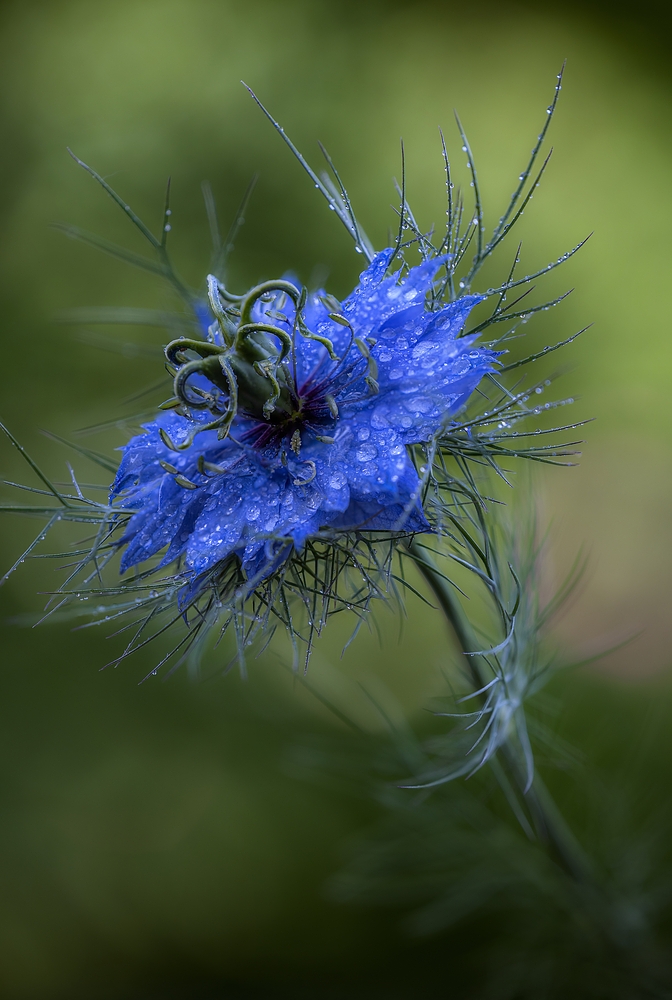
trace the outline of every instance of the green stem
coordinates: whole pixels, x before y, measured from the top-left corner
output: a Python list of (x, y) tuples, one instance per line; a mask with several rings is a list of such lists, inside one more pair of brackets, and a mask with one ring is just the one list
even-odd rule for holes
[[(527, 774), (513, 748), (506, 742), (499, 750), (516, 787), (519, 799), (531, 818), (539, 840), (544, 843), (552, 857), (574, 881), (583, 885), (593, 883), (592, 866), (536, 771), (529, 787)], [(482, 657), (469, 655), (480, 648), (452, 587), (438, 570), (427, 550), (413, 540), (406, 546), (425, 581), (430, 588), (463, 653), (476, 690), (482, 689), (489, 680)]]

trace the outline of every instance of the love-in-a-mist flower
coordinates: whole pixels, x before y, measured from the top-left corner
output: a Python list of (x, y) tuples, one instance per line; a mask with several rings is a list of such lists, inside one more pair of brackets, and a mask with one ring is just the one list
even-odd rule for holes
[(463, 336), (466, 318), (481, 297), (469, 294), (431, 310), (428, 296), (446, 257), (437, 256), (409, 269), (403, 277), (387, 273), (395, 251), (388, 249), (377, 254), (343, 304), (320, 292), (308, 295), (287, 280), (265, 282), (241, 297), (231, 295), (213, 276), (208, 281), (213, 320), (203, 341), (179, 339), (166, 348), (167, 360), (176, 367), (173, 405), (127, 444), (110, 498), (119, 509), (134, 511), (123, 536), (122, 571), (137, 565), (165, 549), (162, 565), (183, 557), (193, 596), (203, 575), (235, 555), (252, 589), (310, 537), (324, 532), (420, 532), (432, 530), (421, 505), (420, 481), (407, 447), (432, 440), (466, 401), (486, 372), (494, 370), (496, 352), (474, 346), (474, 336)]
[[(155, 259), (147, 259), (69, 225), (65, 233), (166, 278), (184, 308), (170, 315), (169, 328), (186, 334), (166, 346), (166, 357), (174, 382), (173, 394), (123, 449), (122, 463), (77, 444), (74, 448), (115, 477), (107, 502), (88, 495), (72, 473), (74, 491), (58, 488), (7, 432), (53, 499), (53, 505), (6, 506), (49, 518), (46, 526), (10, 570), (10, 574), (56, 525), (67, 522), (95, 526), (48, 611), (84, 615), (95, 606), (96, 621), (120, 624), (129, 637), (120, 660), (174, 627), (181, 635), (163, 661), (197, 661), (206, 636), (233, 630), (241, 668), (251, 642), (270, 642), (277, 627), (289, 637), (297, 665), (303, 648), (306, 665), (315, 639), (332, 613), (353, 612), (354, 632), (367, 620), (377, 598), (399, 608), (410, 587), (405, 567), (409, 562), (426, 574), (430, 531), (440, 549), (496, 592), (490, 539), (474, 542), (486, 532), (491, 501), (479, 486), (487, 469), (506, 481), (510, 463), (519, 458), (558, 465), (574, 454), (575, 442), (545, 438), (550, 428), (520, 426), (564, 401), (539, 401), (549, 379), (528, 382), (522, 369), (575, 339), (578, 334), (526, 356), (501, 357), (527, 320), (559, 304), (565, 296), (531, 305), (532, 283), (571, 257), (582, 244), (523, 278), (519, 273), (520, 247), (504, 266), (500, 283), (473, 295), (481, 272), (518, 222), (546, 167), (533, 171), (558, 99), (560, 77), (552, 104), (508, 205), (488, 236), (474, 160), (463, 128), (458, 124), (474, 196), (473, 212), (454, 185), (447, 150), (442, 141), (446, 200), (445, 231), (421, 229), (407, 201), (402, 173), (396, 245), (375, 254), (330, 156), (331, 181), (315, 173), (278, 123), (260, 106), (369, 264), (355, 288), (342, 303), (322, 292), (308, 293), (290, 278), (267, 281), (238, 296), (226, 286), (227, 261), (253, 184), (249, 188), (226, 240), (222, 242), (211, 192), (205, 191), (214, 251), (206, 292), (188, 287), (174, 270), (167, 243), (173, 220), (167, 192), (161, 233), (157, 236), (98, 172), (77, 160), (119, 207), (149, 245)], [(95, 311), (95, 322), (165, 324), (166, 313), (106, 306)], [(501, 595), (499, 621), (519, 620)], [(475, 319), (469, 313), (485, 298), (492, 304)], [(409, 266), (409, 254), (420, 251), (421, 264)], [(89, 322), (90, 309), (75, 320)]]

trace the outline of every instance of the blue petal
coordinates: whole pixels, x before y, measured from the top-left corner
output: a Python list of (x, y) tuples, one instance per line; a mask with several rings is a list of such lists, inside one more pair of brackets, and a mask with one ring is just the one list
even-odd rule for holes
[(378, 364), (379, 394), (361, 406), (357, 419), (360, 423), (368, 415), (372, 429), (394, 428), (406, 444), (427, 440), (437, 432), (450, 414), (456, 412), (476, 387), (485, 373), (494, 370), (497, 353), (486, 349), (473, 349), (473, 337), (459, 338), (469, 312), (481, 300), (481, 296), (466, 296), (434, 313), (426, 312), (422, 304), (413, 305), (387, 319), (377, 331), (380, 338), (372, 352)]
[(372, 428), (368, 413), (360, 413), (355, 420), (337, 437), (341, 458), (339, 465), (347, 477), (352, 497), (360, 499), (370, 498), (384, 502), (393, 502), (404, 488), (409, 470), (413, 468), (401, 438), (393, 427)]
[(384, 279), (384, 273), (393, 255), (393, 250), (386, 250), (376, 256), (373, 262), (360, 278), (360, 285), (343, 304), (343, 311), (360, 337), (369, 336), (387, 320), (395, 315), (402, 314), (412, 306), (418, 306), (417, 315), (421, 315), (425, 297), (431, 287), (436, 273), (449, 258), (445, 255), (436, 257), (410, 269), (401, 282), (396, 273)]
[(342, 530), (416, 532), (428, 533), (433, 531), (419, 505), (409, 500), (407, 504), (393, 504), (383, 505), (368, 501), (352, 501), (347, 510), (330, 521), (330, 528)]
[(241, 564), (248, 583), (248, 589), (252, 589), (278, 569), (289, 557), (293, 550), (293, 545), (282, 541), (268, 541), (264, 543), (252, 543), (248, 545), (242, 555)]
[(200, 508), (194, 524), (189, 529), (186, 552), (187, 565), (200, 574), (233, 551), (269, 540), (289, 539), (298, 547), (328, 519), (331, 512), (345, 510), (350, 500), (347, 479), (327, 462), (316, 456), (316, 476), (308, 482), (302, 484), (300, 476), (311, 476), (313, 470), (309, 462), (290, 462), (287, 469), (280, 468), (269, 474), (268, 470), (252, 468), (247, 476), (222, 477), (223, 482), (217, 493), (213, 493)]
[[(368, 364), (351, 344), (353, 332), (330, 318), (318, 292), (307, 299), (304, 316), (311, 332), (330, 339), (343, 361), (332, 361), (324, 347), (294, 331), (294, 306), (288, 299), (254, 304), (253, 318), (259, 322), (270, 322), (294, 334), (294, 360), (300, 388), (312, 389), (314, 399), (327, 390), (336, 394), (340, 413), (331, 443), (315, 439), (315, 430), (304, 433), (300, 454), (280, 460), (281, 444), (271, 442), (263, 452), (244, 445), (247, 431), (257, 426), (250, 418), (235, 417), (232, 440), (219, 441), (215, 431), (203, 431), (185, 452), (172, 452), (159, 436), (162, 428), (178, 444), (193, 426), (193, 421), (173, 412), (162, 414), (126, 446), (110, 496), (119, 509), (133, 511), (122, 542), (127, 545), (121, 562), (124, 570), (164, 550), (163, 565), (181, 556), (194, 577), (181, 596), (182, 606), (198, 593), (208, 571), (235, 552), (251, 587), (279, 568), (291, 551), (321, 529), (376, 531), (431, 531), (419, 502), (420, 482), (405, 445), (429, 440), (466, 400), (486, 372), (494, 369), (496, 353), (473, 347), (473, 338), (458, 337), (479, 296), (466, 296), (432, 313), (426, 307), (426, 296), (445, 257), (438, 257), (410, 269), (402, 281), (397, 274), (385, 276), (394, 252), (389, 248), (376, 256), (342, 307), (357, 337), (374, 336), (373, 354), (378, 366), (379, 395), (373, 396), (364, 380)], [(195, 488), (183, 489), (159, 462), (172, 464)], [(199, 457), (230, 471), (220, 475), (198, 472)], [(204, 423), (211, 415), (197, 410), (193, 419)]]

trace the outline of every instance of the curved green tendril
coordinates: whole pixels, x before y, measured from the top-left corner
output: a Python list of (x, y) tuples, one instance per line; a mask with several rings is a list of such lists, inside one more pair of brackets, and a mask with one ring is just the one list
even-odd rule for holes
[(219, 326), (223, 338), (228, 347), (232, 347), (235, 337), (235, 331), (234, 326), (230, 318), (222, 307), (220, 296), (221, 292), (220, 284), (217, 278), (213, 274), (208, 274), (207, 281), (208, 295), (210, 306)]
[[(214, 409), (214, 398), (192, 387), (189, 392), (188, 379), (198, 372), (210, 379), (211, 358), (218, 357), (228, 384), (229, 398), (226, 412), (211, 422), (194, 427), (180, 445), (176, 446), (167, 434), (161, 432), (165, 444), (173, 450), (182, 451), (190, 447), (200, 430), (218, 429), (220, 438), (226, 436), (237, 411), (238, 387), (234, 371), (226, 357), (231, 351), (253, 365), (255, 373), (269, 381), (271, 391), (262, 408), (264, 418), (269, 420), (282, 393), (282, 388), (278, 376), (278, 367), (289, 355), (293, 348), (296, 331), (305, 338), (320, 343), (334, 360), (338, 360), (332, 341), (310, 331), (302, 314), (308, 297), (306, 287), (298, 288), (291, 282), (283, 279), (266, 281), (254, 287), (243, 297), (229, 293), (214, 274), (207, 275), (208, 299), (226, 346), (221, 346), (212, 342), (216, 335), (216, 326), (211, 326), (210, 341), (181, 338), (173, 341), (164, 349), (168, 364), (178, 368), (174, 376), (174, 401), (170, 401), (171, 406), (183, 406), (199, 410)], [(293, 333), (273, 323), (255, 322), (252, 318), (253, 307), (260, 298), (276, 294), (286, 295), (293, 301), (295, 313)], [(377, 374), (375, 363), (363, 342), (358, 346), (369, 362), (369, 380), (373, 382)], [(268, 341), (253, 339), (254, 334), (264, 334), (278, 340), (277, 354)], [(198, 355), (198, 360), (189, 360), (188, 351)], [(224, 302), (240, 304), (239, 308), (227, 307)], [(234, 327), (234, 315), (239, 315), (238, 326)]]
[[(229, 399), (226, 411), (214, 420), (207, 423), (198, 425), (192, 428), (182, 443), (176, 446), (166, 431), (161, 427), (160, 435), (166, 447), (173, 451), (185, 451), (192, 445), (196, 435), (204, 431), (218, 429), (218, 438), (223, 439), (228, 435), (231, 425), (237, 413), (238, 405), (238, 388), (235, 375), (227, 358), (222, 355), (220, 363), (229, 387)], [(199, 365), (201, 362), (192, 362), (191, 365)]]
[(220, 364), (227, 381), (229, 389), (229, 400), (223, 423), (218, 432), (218, 436), (221, 440), (228, 435), (232, 423), (237, 413), (238, 407), (238, 386), (234, 372), (229, 362), (223, 355), (220, 359)]
[(294, 303), (296, 309), (299, 310), (301, 301), (302, 293), (291, 282), (281, 279), (265, 281), (257, 286), (256, 286), (247, 293), (241, 305), (240, 320), (240, 325), (244, 326), (252, 321), (251, 311), (256, 301), (264, 295), (273, 292), (283, 292), (289, 296)]
[(217, 286), (219, 295), (227, 301), (233, 304), (242, 302), (245, 298), (245, 294), (239, 295), (228, 291), (222, 281), (217, 280)]
[(265, 361), (256, 361), (253, 365), (254, 370), (260, 375), (268, 379), (271, 384), (273, 391), (272, 395), (267, 398), (263, 405), (262, 411), (265, 419), (269, 419), (281, 392), (280, 386), (275, 374), (275, 366), (274, 359), (269, 358)]
[(251, 311), (254, 304), (260, 297), (267, 293), (280, 291), (286, 293), (293, 301), (296, 313), (295, 326), (304, 338), (316, 341), (326, 348), (332, 360), (338, 360), (338, 356), (335, 354), (333, 344), (328, 338), (312, 333), (306, 325), (301, 314), (306, 302), (306, 289), (304, 288), (300, 291), (290, 282), (283, 280), (270, 280), (257, 286), (250, 291), (243, 302), (241, 308), (241, 327), (249, 323), (251, 319)]
[(180, 368), (174, 378), (174, 395), (181, 401), (190, 407), (196, 409), (208, 409), (212, 403), (206, 397), (201, 400), (195, 400), (187, 395), (186, 391), (187, 387), (187, 381), (192, 374), (202, 372), (202, 367), (203, 359), (199, 359), (187, 363)]
[(265, 323), (248, 323), (238, 327), (236, 338), (236, 347), (241, 346), (249, 335), (255, 332), (264, 332), (276, 337), (280, 340), (281, 344), (280, 354), (277, 361), (281, 362), (291, 352), (292, 342), (290, 334), (286, 331), (274, 325)]
[(172, 341), (165, 347), (164, 352), (167, 361), (172, 365), (180, 365), (185, 363), (178, 360), (177, 355), (187, 350), (190, 350), (199, 354), (201, 358), (204, 358), (223, 353), (225, 349), (217, 345), (205, 341), (186, 338), (179, 338)]

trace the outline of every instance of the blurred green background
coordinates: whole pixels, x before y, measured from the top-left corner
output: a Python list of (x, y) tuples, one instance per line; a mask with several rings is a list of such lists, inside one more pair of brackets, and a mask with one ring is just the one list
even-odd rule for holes
[[(339, 297), (353, 286), (361, 263), (351, 243), (239, 82), (250, 84), (315, 165), (319, 138), (331, 152), (376, 248), (386, 244), (403, 135), (410, 202), (423, 226), (444, 219), (442, 166), (437, 126), (443, 125), (456, 163), (461, 155), (451, 113), (457, 107), (474, 149), (490, 222), (496, 221), (540, 126), (562, 60), (569, 64), (551, 139), (555, 151), (547, 177), (521, 224), (524, 274), (595, 232), (585, 249), (545, 284), (549, 294), (577, 286), (567, 303), (528, 327), (533, 346), (561, 339), (592, 321), (593, 329), (559, 359), (562, 393), (576, 397), (575, 418), (592, 417), (580, 468), (552, 471), (535, 479), (540, 517), (554, 525), (546, 572), (557, 583), (583, 543), (591, 559), (585, 584), (555, 634), (567, 658), (580, 658), (635, 638), (586, 672), (563, 679), (556, 689), (565, 706), (556, 725), (618, 784), (659, 799), (669, 792), (668, 687), (672, 456), (669, 398), (672, 343), (667, 303), (672, 215), (672, 102), (667, 5), (643, 1), (632, 14), (625, 4), (456, 3), (139, 0), (103, 4), (29, 1), (0, 7), (1, 265), (3, 360), (2, 417), (56, 479), (65, 477), (67, 453), (38, 434), (45, 427), (62, 434), (133, 411), (122, 401), (160, 376), (149, 357), (82, 344), (75, 328), (54, 322), (59, 310), (88, 305), (172, 306), (159, 282), (50, 231), (50, 222), (72, 223), (142, 251), (128, 221), (66, 154), (66, 145), (103, 174), (147, 222), (158, 228), (166, 176), (172, 175), (173, 253), (185, 279), (199, 286), (208, 265), (209, 238), (199, 185), (210, 180), (226, 228), (253, 172), (261, 175), (231, 262), (230, 283), (238, 288), (293, 268), (305, 282), (324, 280)], [(136, 686), (153, 663), (153, 652), (101, 673), (113, 646), (99, 633), (50, 624), (33, 631), (5, 623), (1, 672), (0, 991), (4, 997), (276, 996), (407, 995), (464, 951), (460, 932), (430, 944), (404, 941), (394, 912), (352, 910), (328, 902), (321, 885), (339, 863), (340, 844), (373, 818), (373, 806), (296, 781), (281, 764), (294, 733), (336, 725), (270, 653), (258, 660), (245, 683), (213, 657), (204, 680), (182, 673)], [(438, 687), (446, 640), (427, 609), (416, 603), (401, 641), (362, 635), (339, 665), (343, 629), (336, 626), (320, 645), (312, 669), (315, 683), (347, 699), (338, 674), (385, 684), (414, 719)], [(35, 612), (51, 578), (51, 564), (27, 564), (3, 589), (3, 622)], [(11, 565), (34, 526), (16, 520), (2, 524), (2, 566)], [(104, 336), (160, 346), (163, 332), (109, 329)], [(103, 450), (123, 444), (126, 431), (115, 427), (82, 443)], [(5, 478), (26, 479), (15, 452), (3, 445)], [(361, 703), (363, 725), (378, 725)]]

